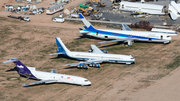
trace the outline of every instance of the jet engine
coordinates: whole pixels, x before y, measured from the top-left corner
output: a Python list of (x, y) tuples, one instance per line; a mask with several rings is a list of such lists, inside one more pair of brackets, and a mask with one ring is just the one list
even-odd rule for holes
[(92, 63), (88, 65), (91, 67), (95, 67), (96, 65), (96, 63), (92, 62)]
[(81, 69), (80, 68), (88, 69), (88, 65), (80, 64), (76, 66), (78, 67), (77, 68)]
[(93, 67), (100, 68), (100, 64), (97, 64), (93, 62), (92, 63), (88, 65), (91, 67)]
[(100, 68), (100, 64), (96, 64), (96, 68)]

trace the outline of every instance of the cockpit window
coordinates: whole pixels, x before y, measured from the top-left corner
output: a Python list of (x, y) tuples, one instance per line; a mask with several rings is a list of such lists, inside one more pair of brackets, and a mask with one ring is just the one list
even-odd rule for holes
[(88, 82), (88, 80), (83, 80), (86, 82)]
[(133, 59), (135, 58), (130, 58)]
[(167, 38), (169, 37), (171, 36), (167, 36)]

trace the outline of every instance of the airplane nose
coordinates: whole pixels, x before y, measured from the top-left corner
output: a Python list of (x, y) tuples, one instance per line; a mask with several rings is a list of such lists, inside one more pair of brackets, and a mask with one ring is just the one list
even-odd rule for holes
[(88, 85), (91, 85), (91, 82), (89, 80)]

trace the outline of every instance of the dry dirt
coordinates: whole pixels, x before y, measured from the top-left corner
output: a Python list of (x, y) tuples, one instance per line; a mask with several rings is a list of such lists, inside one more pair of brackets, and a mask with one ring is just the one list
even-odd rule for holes
[[(78, 33), (78, 29), (84, 25), (82, 24), (72, 22), (58, 23), (54, 23), (50, 20), (51, 16), (45, 14), (41, 15), (30, 16), (33, 22), (25, 22), (14, 19), (7, 18), (6, 16), (12, 13), (5, 12), (1, 7), (0, 12), (0, 76), (0, 101), (64, 101), (112, 101), (179, 101), (180, 97), (179, 81), (180, 69), (178, 68), (180, 63), (180, 36), (174, 37), (172, 42), (167, 45), (152, 43), (142, 43), (140, 42), (134, 43), (132, 47), (123, 46), (111, 43), (109, 44), (98, 44), (99, 40), (91, 38), (80, 38), (81, 35), (77, 35), (73, 33)], [(132, 55), (136, 59), (136, 63), (131, 65), (106, 63), (101, 65), (101, 68), (89, 68), (88, 70), (64, 67), (63, 64), (72, 63), (77, 61), (50, 55), (47, 54), (56, 53), (56, 48), (55, 37), (60, 37), (69, 49), (75, 51), (86, 51), (90, 48), (90, 44), (95, 44), (104, 49), (107, 49), (111, 53)], [(12, 70), (15, 66), (11, 63), (7, 64), (3, 64), (3, 62), (11, 58), (19, 58), (25, 65), (38, 68), (37, 70), (49, 72), (52, 69), (56, 69), (58, 73), (80, 76), (84, 77), (91, 81), (93, 85), (83, 87), (75, 85), (61, 84), (40, 85), (28, 87), (23, 87), (22, 83), (33, 82), (36, 80), (26, 80), (26, 78), (20, 77), (17, 72)], [(37, 4), (41, 6), (46, 6), (54, 0), (44, 0), (44, 2)], [(1, 0), (0, 4), (6, 3), (11, 4), (17, 4), (12, 0)], [(77, 4), (85, 0), (76, 0), (75, 3)], [(94, 26), (98, 28), (106, 28), (106, 26)], [(70, 6), (75, 4), (69, 3)]]

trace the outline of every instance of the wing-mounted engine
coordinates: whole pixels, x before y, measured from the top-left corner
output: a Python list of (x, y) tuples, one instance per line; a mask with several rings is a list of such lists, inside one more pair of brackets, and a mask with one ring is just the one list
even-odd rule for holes
[(97, 64), (93, 62), (92, 63), (88, 65), (91, 67), (93, 67), (100, 68), (100, 64)]
[(131, 45), (135, 42), (132, 40), (128, 40), (124, 42), (127, 42), (128, 46), (133, 46)]
[(88, 65), (83, 64), (79, 64), (78, 66), (77, 64), (77, 68), (82, 69), (88, 69)]

